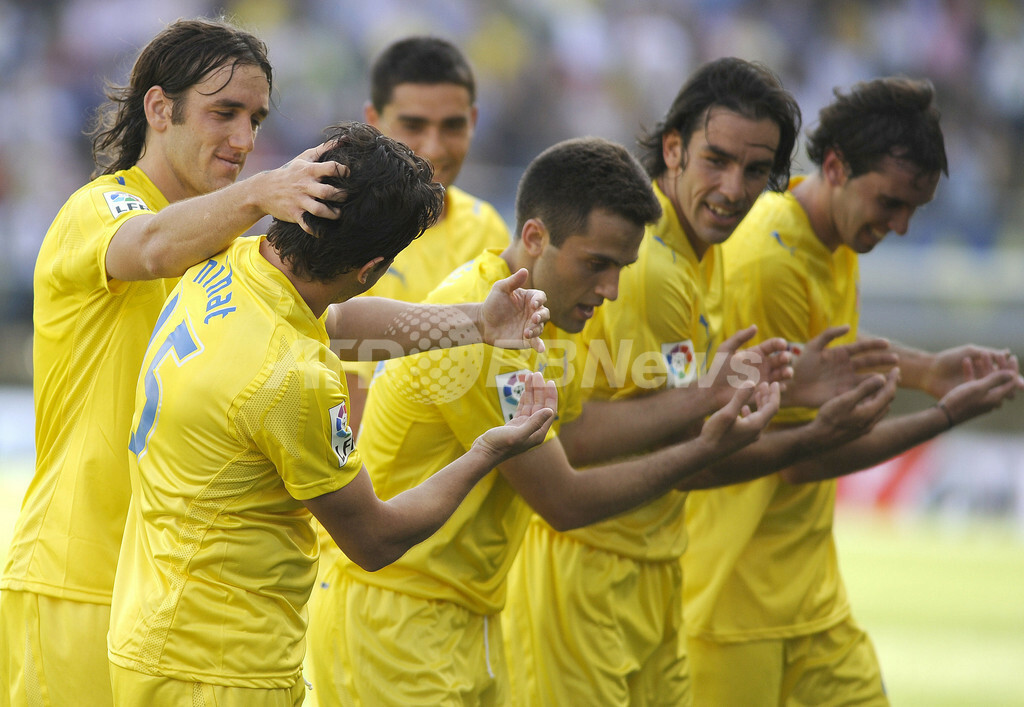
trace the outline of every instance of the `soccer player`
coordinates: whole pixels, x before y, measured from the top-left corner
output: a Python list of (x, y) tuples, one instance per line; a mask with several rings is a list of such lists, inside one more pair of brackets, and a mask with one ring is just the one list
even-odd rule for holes
[(273, 72), (262, 41), (223, 21), (188, 20), (171, 23), (140, 52), (126, 87), (113, 89), (99, 116), (92, 141), (99, 177), (70, 196), (43, 239), (34, 274), (34, 378), (36, 470), (24, 500), (0, 584), (0, 685), (5, 703), (107, 704), (111, 702), (105, 643), (115, 568), (129, 499), (127, 442), (136, 382), (146, 343), (168, 292), (186, 268), (219, 251), (266, 214), (293, 221), (306, 211), (327, 218), (336, 210), (322, 201), (339, 198), (338, 190), (319, 181), (345, 168), (332, 162), (313, 162), (323, 148), (308, 150), (284, 166), (235, 183), (268, 111)]
[[(386, 135), (402, 142), (433, 164), (435, 179), (445, 187), (445, 200), (439, 220), (397, 256), (389, 269), (366, 294), (410, 302), (421, 302), (450, 272), (488, 248), (504, 248), (509, 242), (508, 228), (492, 205), (454, 186), (471, 144), (478, 114), (475, 78), (467, 59), (457, 47), (444, 39), (427, 36), (412, 36), (392, 43), (379, 54), (371, 67), (370, 98), (364, 109), (365, 121)], [(366, 351), (355, 361), (344, 364), (349, 394), (349, 424), (358, 435), (367, 389), (376, 366)], [(321, 527), (321, 577), (340, 552), (327, 531)], [(314, 590), (313, 604), (319, 599), (319, 587)], [(313, 661), (306, 661), (311, 675)]]
[[(370, 99), (364, 109), (364, 120), (387, 135), (402, 142), (433, 165), (436, 179), (445, 187), (445, 202), (439, 221), (397, 256), (394, 263), (368, 294), (410, 302), (419, 302), (454, 269), (473, 258), (486, 248), (504, 248), (509, 242), (509, 229), (492, 205), (454, 186), (471, 144), (478, 116), (475, 79), (468, 61), (458, 48), (444, 39), (428, 36), (412, 36), (390, 44), (378, 55), (371, 68)], [(357, 432), (374, 364), (357, 364), (346, 365), (352, 405), (350, 423)]]
[[(582, 409), (592, 426), (624, 405), (631, 404), (636, 435), (663, 427), (666, 435), (686, 436), (683, 415), (666, 413), (664, 388), (689, 394), (689, 414), (699, 420), (721, 403), (729, 388), (714, 383), (722, 375), (720, 364), (754, 332), (741, 323), (728, 328), (722, 322), (723, 303), (733, 295), (723, 284), (722, 246), (765, 189), (783, 189), (800, 125), (799, 107), (773, 74), (763, 66), (732, 57), (703, 64), (683, 85), (662, 122), (641, 140), (643, 159), (662, 209), (662, 218), (647, 229), (636, 263), (622, 274), (618, 299), (602, 307), (587, 328), (591, 355), (607, 359)], [(511, 574), (508, 605), (503, 615), (512, 680), (529, 704), (688, 704), (689, 687), (682, 616), (681, 558), (687, 544), (684, 516), (685, 493), (670, 493), (634, 511), (564, 534), (535, 516)], [(855, 358), (859, 367), (893, 362), (881, 350), (886, 342), (872, 341), (827, 352), (823, 348), (843, 330), (830, 330), (809, 345), (802, 374), (788, 383), (784, 397), (837, 394), (829, 414), (797, 440), (762, 439), (693, 477), (728, 482), (722, 465), (735, 466), (742, 455), (745, 468), (779, 468), (794, 452), (825, 448), (864, 430), (885, 410), (889, 399), (880, 376), (843, 395), (819, 381), (826, 372), (805, 370), (810, 362), (827, 367), (836, 387), (855, 382), (854, 371), (834, 360), (839, 354)], [(623, 449), (594, 443), (587, 445), (592, 458), (623, 453)]]
[[(115, 583), (109, 642), (113, 689), (117, 705), (301, 705), (305, 691), (301, 675), (306, 603), (316, 575), (317, 539), (309, 512), (313, 512), (348, 556), (369, 572), (386, 565), (439, 528), (475, 484), (496, 465), (542, 441), (554, 418), (554, 387), (535, 374), (526, 380), (522, 403), (511, 416), (469, 442), (466, 449), (420, 485), (384, 503), (377, 498), (346, 421), (347, 402), (340, 361), (329, 348), (330, 339), (349, 338), (355, 350), (365, 337), (390, 338), (409, 350), (422, 345), (420, 328), (396, 326), (413, 315), (428, 322), (451, 342), (470, 341), (476, 320), (485, 323), (476, 340), (531, 339), (542, 330), (541, 293), (518, 290), (522, 314), (505, 328), (489, 328), (492, 301), (460, 307), (463, 317), (437, 318), (439, 308), (370, 298), (344, 303), (376, 282), (398, 252), (435, 220), (442, 206), (443, 187), (433, 182), (430, 164), (368, 125), (349, 122), (329, 132), (323, 158), (347, 164), (348, 176), (327, 180), (346, 195), (336, 219), (306, 218), (312, 239), (295, 224), (274, 220), (266, 237), (241, 239), (185, 273), (165, 304), (144, 357), (131, 432), (131, 503)], [(526, 276), (522, 273), (499, 284), (498, 294)]]
[[(875, 464), (996, 407), (1022, 385), (1015, 360), (1004, 353), (966, 346), (933, 355), (898, 348), (902, 385), (921, 388), (939, 399), (931, 408), (884, 420), (855, 440), (755, 481), (689, 495), (686, 519), (691, 543), (684, 557), (685, 584), (684, 605), (695, 704), (779, 705), (784, 704), (888, 704), (879, 668), (869, 637), (854, 622), (839, 571), (832, 531), (836, 477)], [(853, 338), (858, 328), (858, 259), (891, 232), (903, 236), (915, 211), (931, 201), (947, 162), (932, 85), (923, 81), (887, 77), (858, 84), (820, 112), (818, 125), (808, 136), (808, 154), (818, 169), (804, 178), (794, 178), (785, 192), (763, 194), (725, 245), (726, 327), (757, 323), (759, 336), (783, 337), (798, 349), (830, 326), (847, 325)], [(778, 417), (787, 425), (814, 425), (814, 409), (788, 408)]]
[[(594, 137), (560, 142), (531, 161), (520, 182), (516, 201), (517, 231), (508, 249), (487, 251), (453, 273), (428, 298), (428, 302), (476, 302), (495, 281), (522, 267), (528, 269), (532, 286), (546, 288), (551, 315), (544, 354), (510, 352), (481, 346), (391, 360), (370, 389), (360, 446), (381, 497), (390, 497), (428, 479), (436, 468), (461, 455), (480, 432), (506, 418), (513, 408), (522, 380), (538, 369), (559, 387), (559, 414), (550, 439), (535, 449), (506, 461), (485, 478), (439, 532), (388, 567), (370, 574), (341, 557), (327, 573), (328, 586), (315, 605), (309, 625), (316, 679), (313, 694), (323, 704), (505, 704), (510, 698), (499, 615), (504, 603), (506, 576), (533, 509), (559, 529), (574, 528), (609, 517), (664, 494), (689, 473), (756, 438), (778, 405), (779, 383), (742, 388), (704, 424), (697, 438), (642, 457), (578, 472), (567, 455), (593, 436), (578, 420), (584, 360), (580, 332), (602, 302), (616, 299), (620, 270), (635, 261), (645, 225), (657, 219), (661, 210), (639, 163), (622, 147)], [(746, 402), (757, 403), (757, 412), (739, 416)], [(435, 385), (438, 372), (449, 372), (447, 385)], [(620, 445), (627, 446), (628, 425), (623, 424)]]

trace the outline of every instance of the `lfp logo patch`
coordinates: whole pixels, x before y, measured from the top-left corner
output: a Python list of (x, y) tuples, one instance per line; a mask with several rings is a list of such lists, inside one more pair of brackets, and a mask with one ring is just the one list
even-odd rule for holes
[(696, 378), (697, 366), (693, 342), (688, 340), (678, 342), (661, 344), (661, 350), (665, 363), (668, 377), (667, 386), (671, 388), (684, 386)]
[(344, 401), (328, 410), (332, 426), (332, 447), (338, 457), (340, 467), (344, 467), (347, 462), (349, 456), (354, 449), (354, 439), (347, 420), (347, 409)]
[(527, 380), (531, 373), (529, 370), (524, 369), (511, 373), (498, 374), (495, 379), (501, 411), (506, 422), (513, 418), (517, 409), (520, 400), (525, 390)]
[(149, 207), (138, 197), (129, 193), (116, 191), (117, 192), (106, 192), (103, 196), (111, 212), (112, 216), (116, 219), (132, 211), (150, 211)]

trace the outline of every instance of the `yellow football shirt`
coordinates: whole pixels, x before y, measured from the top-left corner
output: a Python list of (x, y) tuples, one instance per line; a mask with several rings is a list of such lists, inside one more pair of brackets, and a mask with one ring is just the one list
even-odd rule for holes
[[(509, 350), (478, 344), (389, 360), (370, 390), (360, 433), (360, 449), (378, 495), (384, 500), (418, 484), (463, 454), (480, 434), (504, 423), (515, 410), (526, 373), (539, 370), (558, 385), (559, 412), (548, 439), (561, 423), (579, 416), (578, 368), (581, 364), (579, 334), (567, 334), (549, 323), (542, 334), (548, 351)], [(343, 570), (357, 581), (426, 599), (451, 601), (479, 614), (494, 614), (504, 606), (506, 575), (529, 523), (530, 507), (496, 469), (478, 483), (444, 526), (428, 540), (416, 545), (392, 565), (373, 573), (365, 572), (342, 556)], [(495, 281), (511, 274), (498, 249), (487, 251), (455, 271), (426, 299), (430, 303), (482, 302)]]
[(109, 604), (129, 496), (127, 442), (137, 378), (149, 334), (174, 280), (123, 282), (107, 278), (105, 260), (108, 245), (119, 227), (132, 217), (166, 208), (168, 202), (142, 171), (136, 167), (94, 180), (74, 193), (60, 210), (43, 241), (34, 272), (34, 331), (33, 348), (36, 468), (18, 518), (0, 588), (27, 591), (78, 601)]
[(329, 348), (323, 318), (317, 320), (285, 276), (259, 254), (259, 238), (239, 239), (224, 252), (186, 272), (161, 313), (143, 363), (130, 439), (132, 499), (116, 578), (109, 639), (111, 661), (127, 669), (189, 681), (257, 688), (289, 687), (297, 680), (304, 651), (306, 604), (315, 579), (318, 548), (312, 517), (300, 501), (339, 489), (351, 481), (362, 467), (347, 424), (345, 387), (339, 361)]
[[(584, 396), (602, 400), (634, 397), (669, 387), (693, 384), (712, 365), (714, 353), (721, 340), (722, 315), (720, 303), (723, 279), (721, 246), (712, 246), (698, 259), (669, 200), (655, 182), (654, 190), (663, 210), (660, 220), (647, 228), (639, 250), (637, 262), (624, 269), (620, 277), (618, 300), (603, 303), (586, 329), (589, 355), (585, 376), (595, 375), (594, 388), (584, 388)], [(628, 513), (566, 533), (576, 539), (594, 547), (646, 562), (680, 558), (687, 544), (683, 511), (686, 494), (673, 491)]]
[[(832, 533), (835, 481), (790, 486), (776, 474), (754, 481), (690, 494), (686, 514), (690, 543), (684, 558), (684, 606), (687, 631), (706, 640), (739, 641), (788, 637), (823, 630), (847, 617), (850, 609), (839, 572)], [(828, 327), (849, 324), (852, 329), (839, 343), (855, 340), (858, 321), (858, 256), (843, 245), (831, 253), (816, 237), (804, 211), (791, 193), (764, 193), (725, 245), (726, 326), (736, 328), (755, 322), (759, 327), (757, 338), (784, 337), (795, 350)], [(795, 409), (780, 411), (777, 420), (796, 422), (809, 419), (814, 411)]]

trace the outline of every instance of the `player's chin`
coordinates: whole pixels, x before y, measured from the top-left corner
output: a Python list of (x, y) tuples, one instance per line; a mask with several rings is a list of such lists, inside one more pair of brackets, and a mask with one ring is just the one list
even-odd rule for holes
[(557, 322), (552, 316), (552, 320), (559, 329), (568, 333), (578, 333), (582, 331), (590, 317), (579, 316), (575, 311), (565, 316), (559, 317)]

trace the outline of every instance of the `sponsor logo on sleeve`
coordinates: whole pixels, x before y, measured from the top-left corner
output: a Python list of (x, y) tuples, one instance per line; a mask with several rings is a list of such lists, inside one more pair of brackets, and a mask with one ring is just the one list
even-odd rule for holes
[(114, 219), (119, 218), (125, 214), (135, 211), (151, 211), (147, 205), (138, 197), (127, 192), (115, 191), (103, 193), (104, 200), (107, 204)]
[(517, 409), (520, 400), (525, 390), (526, 382), (531, 372), (525, 369), (509, 373), (503, 373), (496, 376), (495, 380), (499, 402), (503, 418), (507, 422), (513, 418)]
[(698, 368), (692, 339), (678, 342), (661, 344), (661, 350), (666, 366), (668, 379), (667, 383), (668, 387), (680, 387), (688, 384), (696, 378)]
[(329, 414), (332, 426), (332, 447), (338, 458), (340, 467), (344, 467), (355, 445), (352, 432), (348, 425), (346, 404), (344, 400), (339, 404), (329, 409)]

